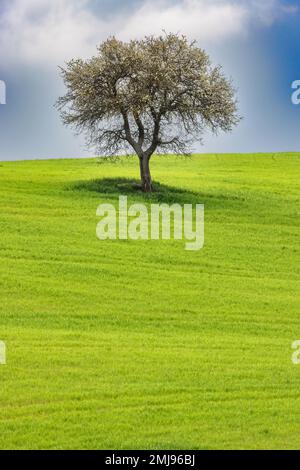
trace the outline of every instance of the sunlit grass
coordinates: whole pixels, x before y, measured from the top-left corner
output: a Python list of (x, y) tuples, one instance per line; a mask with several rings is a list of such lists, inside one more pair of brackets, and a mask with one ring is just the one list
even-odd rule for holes
[[(300, 366), (293, 366), (291, 360), (291, 342), (300, 338), (300, 265), (299, 260), (300, 154), (272, 155), (203, 155), (185, 159), (171, 157), (155, 158), (151, 167), (157, 190), (150, 198), (137, 190), (138, 165), (135, 159), (99, 164), (95, 159), (5, 163), (0, 164), (0, 284), (0, 339), (7, 344), (8, 364), (0, 367), (0, 448), (129, 449), (300, 448)], [(205, 248), (198, 252), (186, 252), (181, 241), (99, 241), (96, 237), (96, 208), (102, 202), (116, 202), (121, 193), (135, 200), (206, 204)]]

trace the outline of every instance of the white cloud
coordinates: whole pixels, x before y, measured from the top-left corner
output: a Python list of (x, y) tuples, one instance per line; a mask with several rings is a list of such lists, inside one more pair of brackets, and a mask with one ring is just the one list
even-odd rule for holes
[(96, 34), (99, 24), (99, 19), (92, 14), (87, 7), (87, 2), (83, 0), (12, 0), (6, 10), (0, 16), (0, 53), (3, 61), (19, 59), (23, 62), (38, 62), (48, 63), (60, 61), (70, 57), (75, 54), (82, 55), (93, 51), (91, 47), (96, 38)]
[(87, 57), (95, 52), (95, 45), (107, 37), (114, 34), (123, 39), (150, 34), (158, 34), (163, 30), (183, 33), (195, 39), (214, 42), (243, 35), (248, 31), (253, 21), (268, 25), (277, 19), (279, 15), (295, 12), (294, 6), (283, 6), (279, 0), (239, 0), (183, 0), (175, 2), (168, 0), (145, 0), (142, 5), (129, 8), (127, 13), (111, 15), (108, 19), (95, 14), (89, 7), (90, 0), (10, 0), (0, 15), (0, 58), (3, 63), (8, 62), (47, 64), (59, 64), (72, 57), (82, 56)]
[(269, 26), (279, 19), (283, 16), (289, 14), (293, 14), (297, 13), (298, 9), (297, 5), (291, 4), (285, 4), (281, 2), (281, 0), (249, 0), (244, 2), (248, 4), (248, 12), (249, 16), (251, 16), (253, 20), (259, 20), (263, 24)]
[(120, 33), (122, 37), (128, 38), (132, 35), (132, 31), (139, 36), (145, 34), (159, 34), (162, 30), (179, 32), (198, 39), (204, 39), (217, 40), (242, 33), (247, 19), (247, 12), (245, 6), (226, 2), (195, 0), (185, 0), (174, 5), (166, 2), (156, 2), (155, 8), (153, 8), (153, 2), (147, 1), (129, 20), (123, 27)]

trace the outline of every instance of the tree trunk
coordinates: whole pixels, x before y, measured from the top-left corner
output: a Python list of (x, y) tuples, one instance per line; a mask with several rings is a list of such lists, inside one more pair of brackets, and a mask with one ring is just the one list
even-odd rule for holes
[(147, 193), (151, 193), (153, 190), (152, 180), (150, 170), (149, 162), (149, 158), (145, 155), (143, 155), (143, 156), (139, 158), (140, 162), (140, 170), (142, 187), (143, 191)]

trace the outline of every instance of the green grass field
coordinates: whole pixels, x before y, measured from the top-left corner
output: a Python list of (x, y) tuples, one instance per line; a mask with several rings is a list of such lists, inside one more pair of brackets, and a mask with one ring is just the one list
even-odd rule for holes
[(0, 163), (0, 260), (0, 339), (7, 343), (7, 365), (0, 366), (0, 449), (285, 449), (300, 448), (300, 366), (293, 365), (291, 343), (300, 338), (300, 261), (299, 246), (300, 224), (300, 154), (255, 155), (201, 155), (186, 159), (171, 157), (153, 158), (152, 169), (154, 180), (161, 183), (152, 201), (204, 203), (206, 212), (206, 248), (197, 252), (186, 252), (182, 241), (99, 241), (96, 237), (96, 209), (100, 202), (117, 202), (120, 194), (129, 195), (130, 201), (152, 199), (134, 191), (130, 183), (117, 178), (136, 179), (139, 165), (135, 159), (125, 159), (116, 164), (98, 162), (94, 159)]

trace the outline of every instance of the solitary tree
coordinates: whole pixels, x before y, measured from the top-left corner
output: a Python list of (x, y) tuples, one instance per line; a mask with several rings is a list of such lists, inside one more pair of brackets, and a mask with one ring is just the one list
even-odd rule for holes
[(145, 192), (151, 192), (153, 188), (149, 164), (151, 158), (154, 153), (164, 153), (189, 154), (192, 143), (200, 140), (204, 129), (208, 128), (215, 132), (219, 130), (230, 131), (239, 121), (233, 84), (225, 78), (220, 67), (213, 67), (207, 54), (194, 43), (189, 42), (186, 38), (173, 34), (167, 34), (159, 37), (147, 37), (142, 40), (133, 40), (128, 43), (112, 38), (101, 44), (97, 55), (89, 60), (72, 60), (61, 70), (67, 90), (66, 95), (60, 98), (57, 104), (65, 124), (74, 126), (77, 132), (84, 132), (89, 143), (96, 147), (101, 154), (110, 155), (135, 152), (139, 158), (142, 187)]

